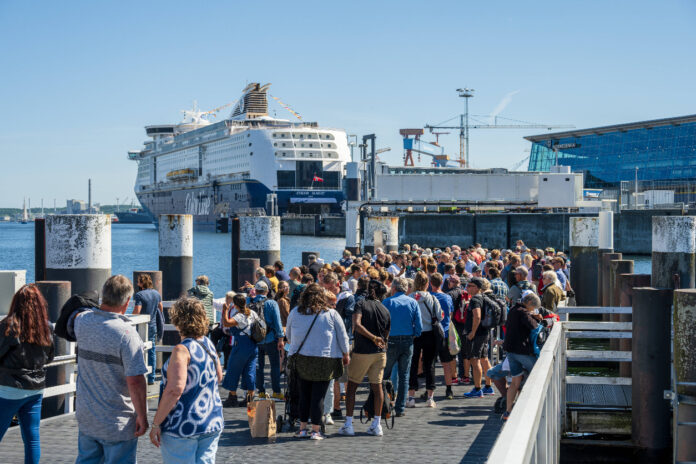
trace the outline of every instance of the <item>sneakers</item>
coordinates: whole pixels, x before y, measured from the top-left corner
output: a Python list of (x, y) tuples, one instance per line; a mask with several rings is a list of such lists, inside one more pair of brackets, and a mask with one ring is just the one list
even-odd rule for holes
[(309, 433), (307, 429), (300, 429), (294, 434), (295, 438), (305, 438), (309, 437)]
[(469, 393), (465, 393), (463, 396), (466, 398), (481, 398), (485, 395), (484, 394), (482, 389), (478, 389), (474, 387)]
[(458, 378), (453, 378), (451, 384), (452, 385), (459, 385), (460, 382)]
[(450, 400), (454, 399), (454, 396), (452, 390), (450, 386), (448, 386), (445, 395), (446, 399)]
[(428, 396), (427, 391), (425, 391), (420, 395), (420, 399), (425, 400), (427, 400)]
[(343, 418), (342, 411), (339, 409), (334, 409), (330, 414), (331, 417), (336, 420), (339, 420)]
[(281, 400), (279, 401), (283, 401), (285, 400), (285, 396), (281, 393), (273, 393), (271, 397), (272, 399)]
[(483, 395), (495, 395), (495, 393), (492, 387), (493, 386), (487, 385), (482, 388)]
[(268, 394), (264, 392), (259, 392), (258, 394), (258, 398), (261, 399), (265, 399), (270, 398)]
[(415, 398), (411, 397), (409, 397), (405, 405), (406, 408), (415, 408), (416, 406)]
[(231, 395), (227, 397), (227, 398), (223, 403), (223, 407), (227, 408), (232, 407), (237, 407), (238, 405), (238, 400), (236, 395)]
[(470, 377), (463, 377), (460, 381), (459, 383), (463, 385), (469, 385), (472, 383)]
[(507, 421), (510, 415), (510, 414), (511, 413), (506, 411), (502, 416), (502, 420), (505, 421)]
[(326, 414), (324, 417), (324, 421), (325, 425), (334, 425), (334, 421), (331, 416), (331, 414)]
[(323, 440), (324, 438), (324, 436), (322, 436), (321, 432), (317, 431), (312, 431), (309, 438), (311, 439), (309, 440)]
[(338, 434), (341, 435), (350, 436), (354, 436), (355, 434), (352, 424), (348, 424), (346, 423), (338, 430)]
[(383, 431), (380, 423), (376, 423), (378, 424), (372, 423), (367, 432), (368, 435), (379, 436), (383, 436)]
[(435, 401), (431, 398), (429, 398), (426, 402), (426, 407), (431, 408), (436, 408), (437, 406)]

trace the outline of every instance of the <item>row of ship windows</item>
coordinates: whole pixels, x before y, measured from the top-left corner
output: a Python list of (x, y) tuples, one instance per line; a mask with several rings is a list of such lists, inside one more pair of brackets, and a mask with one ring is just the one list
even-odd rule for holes
[(276, 151), (275, 154), (276, 157), (297, 157), (320, 158), (334, 158), (338, 159), (338, 154), (335, 152), (325, 152), (322, 157), (322, 152), (288, 152), (284, 151), (280, 152)]
[(334, 136), (330, 134), (318, 134), (304, 133), (273, 133), (273, 138), (288, 138), (311, 139), (320, 139), (333, 140)]
[[(299, 145), (297, 143), (287, 142), (289, 143), (282, 142), (280, 146), (284, 147), (288, 146), (295, 147), (301, 146), (302, 148), (306, 147), (313, 148), (315, 144), (311, 143), (307, 144), (303, 143)], [(321, 144), (317, 144), (318, 148), (322, 148), (326, 146), (328, 148), (336, 148), (335, 144), (331, 143), (326, 143), (328, 144), (319, 143)], [(278, 143), (277, 142), (273, 144), (274, 148), (278, 146)]]

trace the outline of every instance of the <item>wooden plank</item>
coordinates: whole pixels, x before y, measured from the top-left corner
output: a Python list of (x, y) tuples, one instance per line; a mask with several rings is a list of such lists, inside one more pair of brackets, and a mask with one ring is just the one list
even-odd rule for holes
[(579, 338), (584, 339), (632, 339), (632, 332), (620, 331), (569, 331), (566, 335), (566, 339), (575, 339)]
[(632, 314), (632, 307), (576, 307), (568, 306), (566, 307), (557, 307), (557, 314)]
[(629, 377), (613, 377), (591, 376), (566, 376), (566, 385), (586, 385), (590, 384), (599, 385), (632, 385), (632, 379)]
[(563, 323), (563, 327), (569, 330), (594, 330), (599, 331), (603, 330), (610, 331), (632, 331), (632, 322), (598, 322), (592, 321), (588, 322), (584, 321), (569, 321)]
[(632, 362), (632, 352), (628, 351), (607, 351), (585, 350), (566, 350), (566, 357), (567, 361), (592, 361), (615, 362)]

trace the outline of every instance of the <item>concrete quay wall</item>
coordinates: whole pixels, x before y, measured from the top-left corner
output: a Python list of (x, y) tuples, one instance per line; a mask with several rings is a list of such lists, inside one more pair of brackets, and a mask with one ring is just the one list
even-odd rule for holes
[[(511, 248), (517, 239), (521, 239), (529, 246), (549, 246), (566, 251), (569, 247), (569, 221), (571, 217), (590, 217), (598, 214), (578, 213), (495, 213), (491, 214), (411, 214), (400, 217), (399, 226), (399, 243), (415, 243), (423, 247), (444, 247), (454, 244), (467, 245), (479, 242), (489, 248)], [(652, 250), (652, 216), (682, 215), (680, 210), (643, 210), (625, 211), (614, 215), (614, 247), (616, 251), (628, 254), (650, 254)], [(687, 215), (696, 213), (687, 211)]]

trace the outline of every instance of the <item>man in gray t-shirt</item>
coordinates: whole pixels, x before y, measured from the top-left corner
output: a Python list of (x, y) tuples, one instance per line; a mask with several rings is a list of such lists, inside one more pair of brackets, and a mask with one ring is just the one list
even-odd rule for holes
[(135, 462), (137, 438), (145, 433), (148, 427), (147, 419), (145, 374), (147, 370), (144, 359), (143, 344), (135, 329), (124, 315), (133, 291), (130, 281), (125, 276), (117, 275), (107, 280), (102, 291), (102, 304), (100, 309), (81, 312), (74, 317), (74, 329), (78, 350), (78, 372), (76, 396), (76, 416), (79, 428), (78, 453), (77, 463), (90, 462)]

